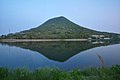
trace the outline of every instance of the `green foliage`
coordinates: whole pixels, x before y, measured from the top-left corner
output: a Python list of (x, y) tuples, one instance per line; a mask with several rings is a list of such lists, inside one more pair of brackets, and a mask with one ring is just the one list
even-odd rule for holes
[(17, 69), (12, 71), (11, 74), (12, 77), (9, 78), (12, 80), (30, 80), (30, 76), (31, 77), (29, 72), (25, 69), (21, 68), (19, 68)]
[(111, 75), (113, 75), (112, 78), (116, 80), (120, 80), (120, 65), (115, 65), (111, 67)]
[(25, 69), (21, 68), (20, 68), (13, 70), (9, 70), (6, 68), (0, 68), (0, 80), (120, 80), (120, 65), (115, 65), (110, 68), (89, 68), (81, 70), (80, 69), (76, 69), (69, 71), (62, 70), (57, 68), (42, 68), (36, 69), (33, 71), (29, 71)]
[(1, 66), (0, 71), (0, 80), (4, 80), (8, 77), (9, 73), (8, 69), (6, 68), (2, 68)]
[(59, 80), (59, 78), (60, 70), (55, 68), (56, 69), (48, 68), (39, 68), (41, 69), (36, 69), (32, 74), (33, 77), (31, 78), (34, 80)]

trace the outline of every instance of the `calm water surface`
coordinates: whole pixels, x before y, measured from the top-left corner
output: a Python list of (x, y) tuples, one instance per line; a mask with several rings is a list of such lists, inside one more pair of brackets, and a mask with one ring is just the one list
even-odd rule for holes
[(92, 67), (96, 67), (100, 66), (98, 55), (104, 60), (105, 66), (109, 67), (115, 64), (120, 64), (120, 44), (115, 42), (98, 42), (94, 41), (96, 42), (32, 42), (14, 43), (0, 43), (0, 67), (5, 67), (14, 68), (23, 67), (31, 69), (35, 69), (41, 67), (58, 67), (62, 69), (70, 70), (76, 68), (83, 68)]

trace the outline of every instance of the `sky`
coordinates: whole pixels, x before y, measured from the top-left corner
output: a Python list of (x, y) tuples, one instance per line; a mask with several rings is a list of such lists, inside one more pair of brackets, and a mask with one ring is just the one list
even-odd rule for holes
[(120, 0), (0, 0), (0, 35), (5, 34), (18, 32), (23, 30), (27, 30), (38, 26), (40, 25), (49, 19), (56, 17), (63, 16), (67, 18), (77, 24), (83, 26), (87, 28), (93, 29), (99, 31), (111, 32), (116, 33), (120, 33)]

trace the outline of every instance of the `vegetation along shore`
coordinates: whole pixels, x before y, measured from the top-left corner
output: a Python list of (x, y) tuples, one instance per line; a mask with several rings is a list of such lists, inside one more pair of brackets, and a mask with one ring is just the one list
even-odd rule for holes
[(0, 68), (0, 80), (120, 80), (120, 65), (115, 65), (110, 68), (89, 68), (81, 70), (82, 69), (76, 69), (69, 71), (63, 70), (56, 68), (39, 68), (32, 71), (30, 71), (24, 68), (19, 68), (12, 70), (11, 70), (7, 68), (3, 67)]

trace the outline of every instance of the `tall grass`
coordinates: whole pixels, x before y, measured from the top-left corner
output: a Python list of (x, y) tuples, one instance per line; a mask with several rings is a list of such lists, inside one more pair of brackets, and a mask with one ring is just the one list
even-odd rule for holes
[(34, 71), (30, 71), (26, 69), (22, 68), (14, 69), (16, 70), (11, 70), (7, 68), (1, 67), (0, 70), (0, 80), (120, 80), (120, 65), (115, 65), (110, 68), (89, 68), (81, 70), (80, 69), (76, 69), (69, 71), (63, 70), (56, 68), (43, 68), (35, 69)]
[(98, 54), (97, 55), (97, 56), (99, 60), (100, 66), (101, 68), (105, 68), (105, 62), (102, 56)]

